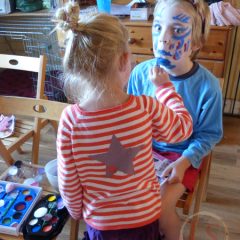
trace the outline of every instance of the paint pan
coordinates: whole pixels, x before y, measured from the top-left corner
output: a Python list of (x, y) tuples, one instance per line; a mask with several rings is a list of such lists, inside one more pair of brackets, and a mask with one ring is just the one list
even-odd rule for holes
[(26, 223), (23, 228), (23, 235), (26, 236), (28, 240), (36, 240), (34, 239), (43, 240), (49, 240), (53, 238), (58, 235), (61, 231), (67, 220), (69, 216), (68, 212), (64, 205), (62, 200), (59, 194), (49, 194), (41, 199), (36, 205), (33, 209), (31, 213), (26, 221)]
[[(37, 201), (40, 197), (42, 189), (38, 187), (32, 187), (21, 184), (14, 183), (6, 181), (0, 181), (0, 233), (5, 233), (5, 234), (18, 236), (20, 229)], [(13, 174), (16, 169), (12, 168)]]

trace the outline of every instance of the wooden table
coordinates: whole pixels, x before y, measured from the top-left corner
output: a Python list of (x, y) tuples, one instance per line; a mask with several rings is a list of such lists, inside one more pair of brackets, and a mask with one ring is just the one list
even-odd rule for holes
[[(24, 177), (24, 170), (23, 173), (23, 177), (16, 178), (13, 180), (19, 180), (16, 182), (21, 183), (23, 183), (24, 179), (25, 175), (26, 177), (32, 177), (28, 175), (31, 174), (33, 178), (38, 172), (43, 170), (43, 166), (26, 163), (23, 163), (21, 169), (25, 169), (26, 171)], [(52, 187), (51, 186), (48, 181), (45, 173), (43, 173), (42, 175), (41, 173), (42, 179), (40, 182), (40, 187), (44, 188), (43, 189), (42, 195), (45, 196), (49, 194), (56, 193), (58, 193), (58, 191)], [(70, 221), (71, 221), (70, 234), (69, 239), (72, 240), (77, 240), (78, 224), (78, 222), (71, 218)], [(22, 233), (21, 232), (19, 236), (16, 236), (0, 233), (0, 240), (24, 240)], [(8, 169), (1, 175), (0, 176), (0, 180), (11, 180), (11, 178), (8, 173), (10, 169)]]

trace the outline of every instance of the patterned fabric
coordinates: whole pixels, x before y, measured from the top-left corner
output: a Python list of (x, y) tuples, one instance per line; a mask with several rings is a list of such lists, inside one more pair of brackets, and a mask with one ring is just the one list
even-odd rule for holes
[(190, 136), (192, 131), (192, 121), (182, 102), (181, 98), (175, 91), (172, 83), (166, 83), (156, 90), (158, 100), (145, 96), (136, 97), (130, 95), (128, 101), (115, 107), (94, 112), (86, 112), (76, 104), (68, 107), (64, 110), (60, 121), (57, 141), (59, 189), (65, 204), (73, 218), (79, 219), (83, 216), (84, 220), (92, 227), (99, 230), (110, 230), (136, 228), (152, 223), (159, 218), (161, 209), (160, 188), (155, 172), (152, 155), (152, 140), (153, 136), (157, 141), (165, 141), (171, 143), (182, 141)]
[(231, 3), (222, 1), (220, 2), (214, 3), (210, 5), (211, 21), (211, 25), (226, 26), (232, 25), (236, 26), (240, 26), (240, 9), (237, 9), (232, 6)]
[(5, 116), (1, 114), (0, 115), (0, 139), (3, 138), (9, 137), (10, 136), (14, 133), (15, 123), (15, 116), (13, 115), (9, 116)]

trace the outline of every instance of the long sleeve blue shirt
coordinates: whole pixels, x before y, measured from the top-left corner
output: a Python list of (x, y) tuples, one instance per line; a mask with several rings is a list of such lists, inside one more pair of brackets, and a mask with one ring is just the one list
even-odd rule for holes
[[(195, 63), (191, 71), (183, 75), (176, 77), (170, 76), (170, 80), (174, 85), (176, 90), (182, 97), (185, 105), (192, 117), (193, 121), (193, 133), (189, 139), (176, 144), (169, 144), (162, 142), (153, 141), (153, 148), (161, 152), (176, 152), (189, 159), (193, 167), (198, 168), (200, 167), (202, 158), (207, 155), (220, 140), (223, 134), (222, 119), (222, 96), (219, 81), (216, 77), (200, 64)], [(134, 68), (131, 74), (128, 85), (128, 93), (135, 95), (145, 95), (155, 97), (156, 88), (149, 79), (149, 69), (155, 65), (156, 65), (156, 59), (153, 59), (146, 61), (139, 64)]]

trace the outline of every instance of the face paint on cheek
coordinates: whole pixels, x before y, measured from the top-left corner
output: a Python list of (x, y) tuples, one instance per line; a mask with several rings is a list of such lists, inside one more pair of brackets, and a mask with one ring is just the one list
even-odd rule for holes
[(157, 52), (158, 44), (158, 36), (159, 34), (152, 32), (152, 37), (153, 49), (154, 53)]
[(177, 49), (179, 49), (183, 47), (184, 43), (185, 42), (187, 37), (190, 35), (191, 31), (191, 29), (183, 35), (179, 36), (173, 36), (173, 40), (179, 41), (177, 43)]
[(191, 41), (189, 40), (188, 39), (187, 43), (184, 44), (184, 52), (187, 52), (189, 49)]
[(182, 46), (183, 43), (179, 41), (178, 40), (176, 49), (179, 50)]
[(179, 60), (181, 57), (182, 56), (182, 52), (180, 51), (176, 51), (174, 57), (173, 55), (174, 60)]
[(174, 60), (179, 60), (181, 57), (183, 52), (185, 52), (185, 45), (186, 43), (186, 48), (187, 50), (187, 45), (189, 41), (188, 39), (187, 41), (187, 38), (190, 34), (191, 33), (191, 29), (183, 35), (181, 36), (173, 36), (173, 39), (177, 41), (176, 51), (175, 52), (174, 56)]
[(153, 41), (153, 51), (155, 55), (157, 53), (158, 45), (156, 41)]
[(169, 46), (169, 50), (175, 49), (174, 48), (174, 46), (176, 45), (172, 44)]

